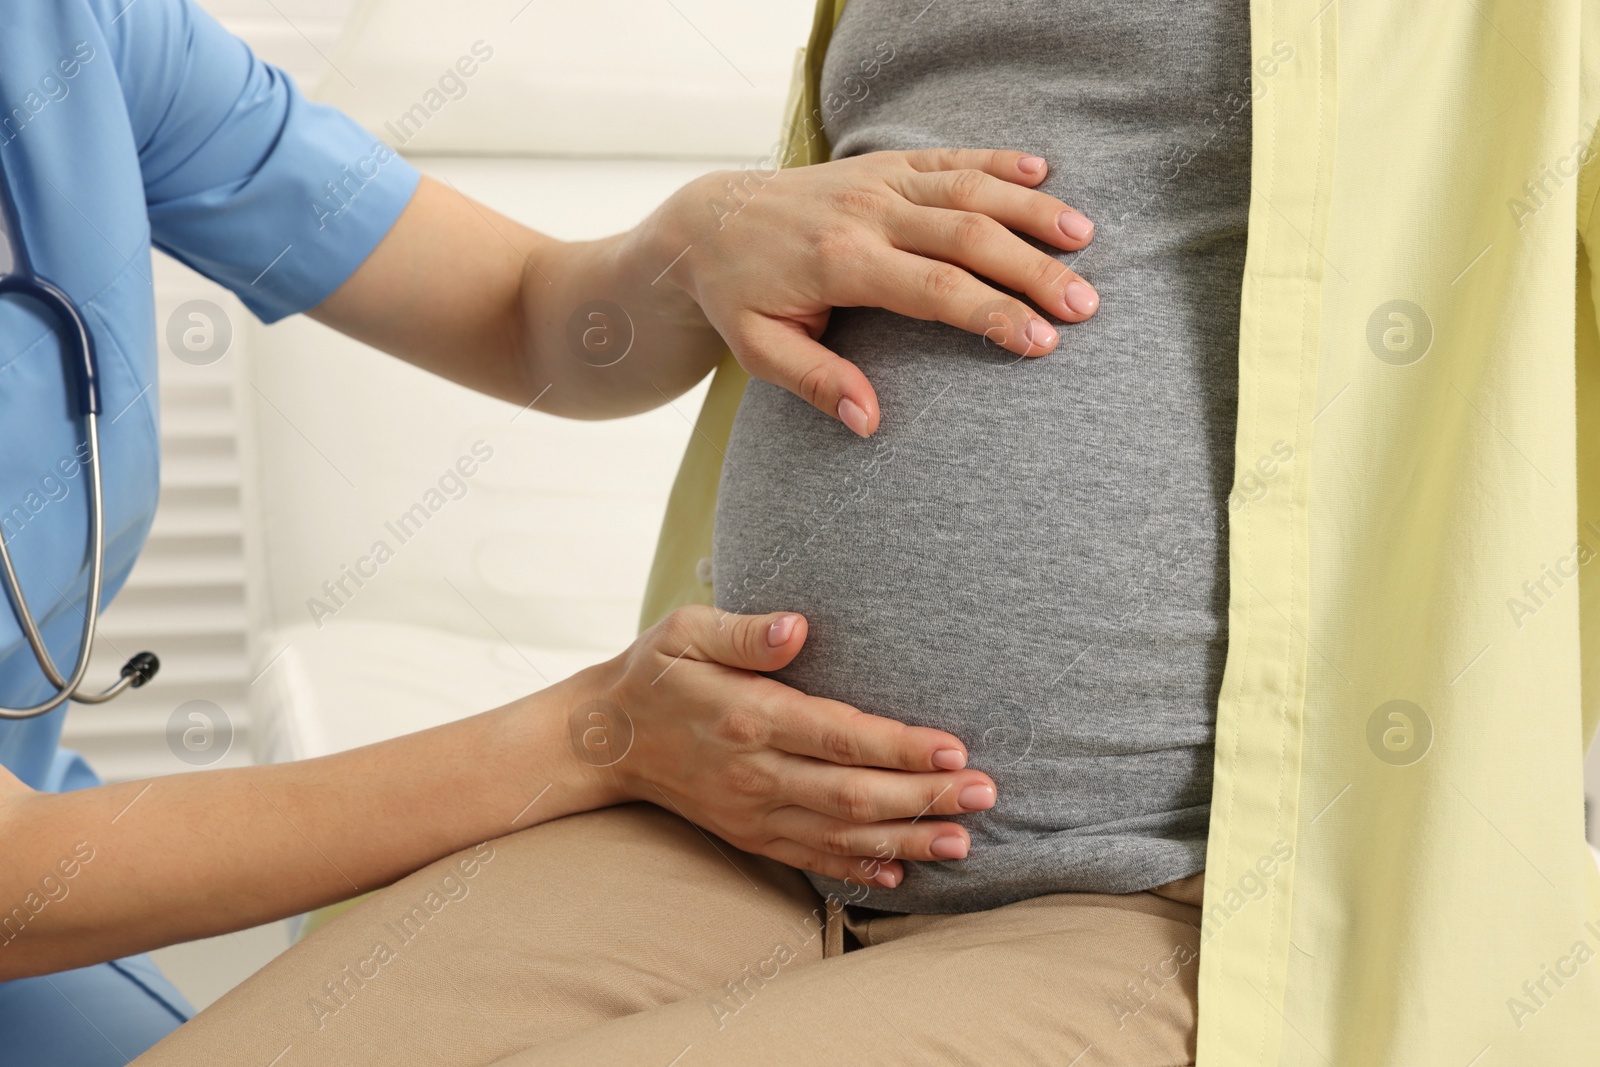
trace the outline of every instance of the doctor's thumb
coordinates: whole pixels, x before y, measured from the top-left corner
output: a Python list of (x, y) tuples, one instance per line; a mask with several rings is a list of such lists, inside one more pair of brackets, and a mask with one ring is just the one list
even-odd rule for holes
[(741, 615), (718, 613), (709, 632), (698, 636), (697, 644), (707, 652), (710, 659), (728, 666), (740, 669), (765, 672), (779, 669), (791, 662), (803, 646), (807, 633), (807, 622), (803, 616), (792, 612), (779, 612), (760, 615)]

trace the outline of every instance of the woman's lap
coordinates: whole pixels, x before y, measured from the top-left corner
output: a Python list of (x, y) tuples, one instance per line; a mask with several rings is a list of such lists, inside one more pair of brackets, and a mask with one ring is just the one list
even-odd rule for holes
[(821, 1065), (867, 1062), (945, 1065), (986, 1064), (1094, 1067), (1178, 1067), (1193, 1064), (1200, 909), (1141, 892), (1120, 898), (1093, 894), (1057, 894), (975, 914), (874, 918), (891, 929), (863, 937), (868, 946), (825, 961), (787, 968), (737, 1001), (724, 990), (702, 991), (673, 1004), (627, 1016), (532, 1048), (526, 1061), (505, 1057), (494, 1067), (515, 1067), (520, 1061), (558, 1067), (628, 1063), (699, 1067), (731, 1067), (744, 1064)]
[(462, 1067), (517, 1061), (523, 1049), (543, 1063), (823, 1063), (891, 1052), (912, 1062), (1069, 1062), (1092, 1043), (1080, 1064), (1153, 1067), (1192, 1062), (1199, 908), (1146, 893), (1119, 897), (1067, 893), (973, 915), (875, 918), (851, 908), (851, 923), (868, 946), (824, 961), (826, 906), (798, 872), (708, 838), (690, 824), (653, 806), (631, 805), (557, 820), (445, 859), (366, 899), (265, 968), (138, 1061), (148, 1067), (242, 1061), (296, 1067), (427, 1062)]
[(152, 1051), (140, 1065), (270, 1062), (287, 1048), (279, 1067), (319, 1064), (358, 1067), (411, 1063), (478, 1064), (626, 1013), (652, 1008), (733, 976), (724, 960), (751, 958), (809, 907), (815, 896), (799, 872), (708, 840), (691, 824), (648, 805), (632, 805), (556, 820), (446, 858), (372, 895), (258, 972)]

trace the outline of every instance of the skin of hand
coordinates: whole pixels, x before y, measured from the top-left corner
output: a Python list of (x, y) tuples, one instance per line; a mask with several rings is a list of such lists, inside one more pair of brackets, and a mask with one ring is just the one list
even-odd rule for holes
[[(964, 827), (935, 817), (984, 810), (995, 804), (996, 786), (985, 773), (966, 768), (967, 749), (954, 735), (864, 713), (841, 702), (809, 696), (757, 673), (782, 669), (800, 652), (808, 632), (805, 617), (791, 613), (739, 617), (697, 605), (679, 610), (645, 633), (622, 655), (590, 673), (592, 725), (613, 781), (625, 797), (657, 803), (742, 849), (833, 878), (892, 889), (904, 879), (900, 860), (964, 859), (972, 843)], [(619, 727), (628, 749), (615, 738)]]
[[(876, 153), (802, 168), (714, 172), (686, 185), (631, 231), (595, 241), (562, 242), (523, 226), (427, 176), (392, 229), (363, 264), (311, 314), (329, 326), (440, 375), (524, 407), (577, 418), (611, 418), (657, 407), (689, 389), (713, 368), (727, 347), (751, 375), (783, 386), (864, 436), (876, 432), (881, 414), (865, 374), (818, 343), (833, 306), (872, 306), (959, 326), (1016, 355), (1040, 356), (1056, 346), (1059, 334), (1027, 301), (1065, 322), (1081, 322), (1098, 308), (1098, 296), (1084, 280), (1018, 234), (1064, 250), (1082, 249), (1092, 237), (1092, 223), (1064, 203), (1033, 189), (1048, 173), (1044, 159), (1004, 150), (932, 150)], [(980, 278), (1025, 295), (1018, 300)]]
[(682, 264), (665, 275), (691, 296), (750, 375), (782, 386), (865, 437), (876, 431), (880, 416), (875, 393), (861, 370), (818, 343), (833, 307), (877, 306), (911, 318), (939, 321), (978, 334), (999, 348), (1024, 356), (1041, 356), (1056, 347), (1059, 333), (1032, 306), (981, 279), (1023, 294), (1051, 315), (1073, 324), (1093, 315), (1099, 294), (1075, 272), (1017, 236), (1021, 233), (1062, 250), (1079, 251), (1092, 239), (1093, 223), (1068, 205), (1031, 188), (1047, 176), (1046, 160), (1016, 151), (925, 150), (872, 153), (813, 166), (772, 171), (747, 170), (712, 173), (682, 189), (638, 233), (684, 251)]
[[(945, 769), (965, 763), (965, 750), (955, 737), (867, 716), (845, 706), (803, 696), (756, 672), (786, 664), (805, 640), (799, 616), (721, 617), (708, 608), (678, 612), (612, 660), (495, 710), (378, 744), (301, 762), (197, 772), (54, 794), (37, 792), (0, 768), (0, 918), (0, 981), (74, 968), (279, 919), (381, 887), (439, 858), (549, 820), (639, 798), (676, 809), (737, 845), (801, 866), (884, 885), (898, 883), (902, 869), (888, 855), (932, 858), (939, 838), (967, 839), (961, 827), (909, 817), (962, 811), (961, 794), (992, 805), (994, 786), (977, 771)], [(622, 723), (629, 739), (620, 759), (610, 757)]]

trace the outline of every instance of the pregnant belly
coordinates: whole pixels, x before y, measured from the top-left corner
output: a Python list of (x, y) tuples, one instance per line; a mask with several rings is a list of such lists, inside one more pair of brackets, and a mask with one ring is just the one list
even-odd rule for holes
[[(733, 612), (799, 611), (811, 621), (807, 647), (777, 678), (808, 693), (842, 700), (871, 713), (954, 732), (969, 746), (971, 764), (994, 777), (1000, 798), (992, 811), (961, 817), (975, 842), (968, 860), (909, 866), (905, 884), (869, 902), (886, 910), (963, 911), (1071, 888), (1125, 891), (1155, 884), (1203, 845), (1210, 785), (1212, 712), (1224, 647), (1216, 484), (1205, 454), (1174, 459), (1172, 433), (1207, 440), (1207, 408), (1190, 377), (1132, 386), (1114, 358), (1017, 360), (945, 327), (862, 309), (837, 312), (825, 343), (862, 365), (878, 390), (885, 418), (876, 438), (861, 441), (796, 398), (762, 382), (748, 386), (728, 443), (716, 519), (714, 569), (717, 605)], [(1153, 433), (1152, 413), (1169, 425)]]

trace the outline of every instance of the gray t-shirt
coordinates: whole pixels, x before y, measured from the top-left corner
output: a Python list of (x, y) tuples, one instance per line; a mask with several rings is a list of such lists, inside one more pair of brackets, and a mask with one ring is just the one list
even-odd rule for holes
[(834, 156), (926, 147), (1010, 147), (1045, 155), (1052, 169), (1043, 189), (1086, 212), (1098, 230), (1083, 254), (1056, 253), (1098, 288), (1103, 304), (1089, 322), (1065, 327), (1056, 353), (1024, 361), (951, 327), (863, 308), (836, 310), (823, 342), (864, 369), (882, 400), (881, 432), (864, 441), (779, 388), (753, 381), (745, 392), (727, 449), (716, 518), (713, 578), (718, 606), (737, 612), (800, 611), (811, 620), (809, 644), (779, 680), (878, 714), (955, 732), (999, 786), (996, 808), (963, 818), (974, 844), (965, 861), (911, 864), (900, 889), (872, 891), (867, 905), (891, 911), (968, 912), (1057, 891), (1136, 892), (1204, 869), (1216, 705), (1226, 647), (1226, 519), (1237, 396), (1237, 340), (1250, 178), (1249, 14), (1245, 0), (851, 0), (831, 44), (822, 81)]

